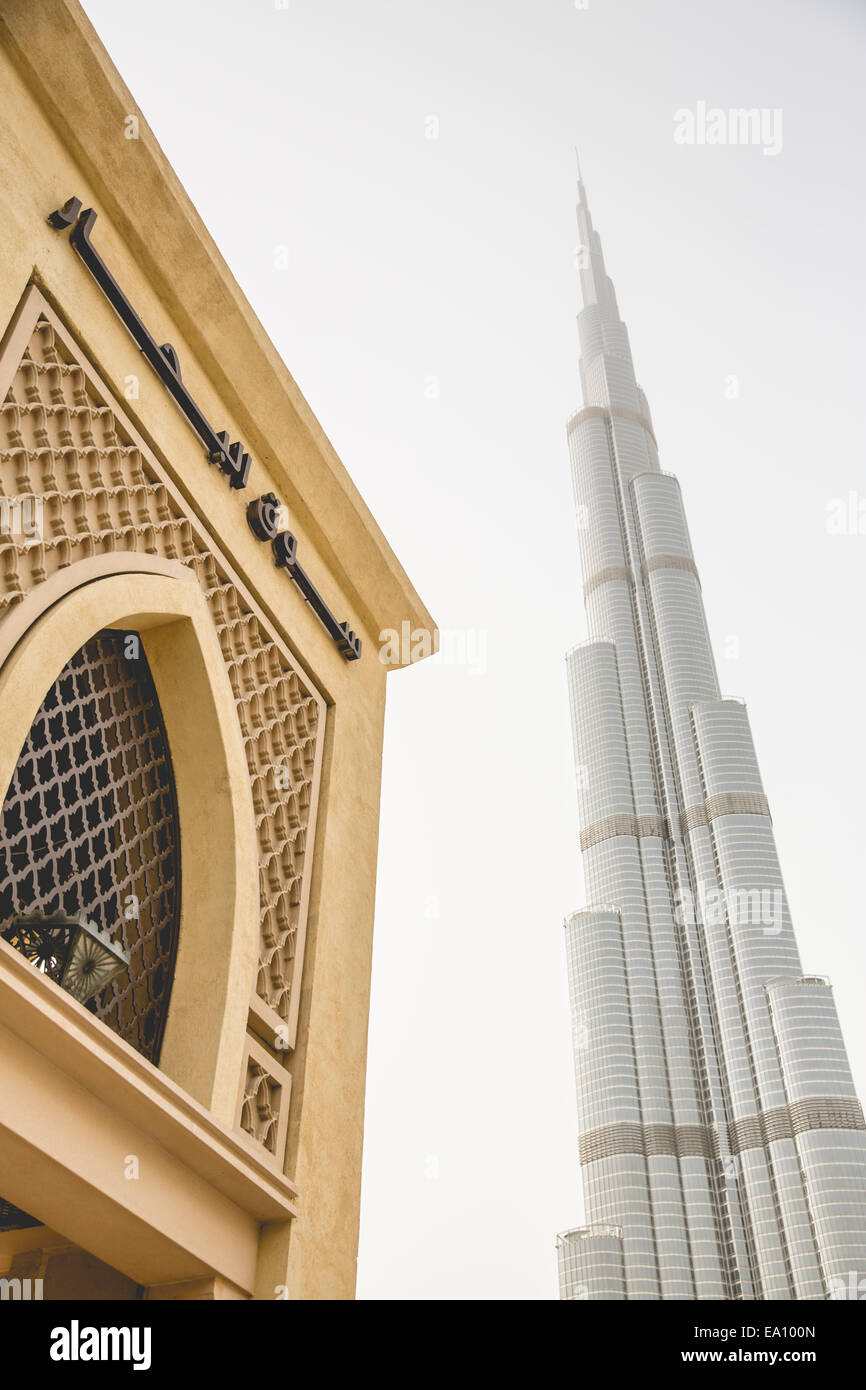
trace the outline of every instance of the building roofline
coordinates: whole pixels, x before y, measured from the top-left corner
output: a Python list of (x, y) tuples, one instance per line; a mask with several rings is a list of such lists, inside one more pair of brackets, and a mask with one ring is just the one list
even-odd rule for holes
[[(112, 221), (157, 294), (171, 302), (172, 315), (226, 407), (244, 427), (250, 450), (265, 464), (284, 493), (285, 500), (363, 620), (375, 633), (408, 620), (416, 627), (435, 631), (435, 624), (346, 469), (247, 300), (91, 24), (77, 0), (0, 0), (0, 39), (46, 116), (76, 159), (99, 206)], [(139, 139), (134, 142), (118, 138), (128, 115), (139, 119)], [(60, 204), (77, 190), (57, 187)]]

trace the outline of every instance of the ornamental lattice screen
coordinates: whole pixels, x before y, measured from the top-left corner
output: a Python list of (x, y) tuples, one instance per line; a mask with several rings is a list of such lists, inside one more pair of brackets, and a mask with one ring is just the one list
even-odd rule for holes
[(82, 913), (130, 952), (130, 967), (85, 1006), (153, 1063), (157, 1065), (171, 991), (178, 936), (180, 897), (179, 829), (169, 753), (159, 705), (139, 635), (106, 630), (97, 634), (74, 655), (48, 692), (32, 724), (3, 805), (0, 826), (0, 929), (22, 914)]
[[(0, 506), (5, 524), (0, 539), (0, 615), (13, 614), (16, 605), (59, 569), (89, 557), (136, 551), (181, 563), (193, 572), (206, 599), (231, 684), (247, 760), (258, 842), (260, 901), (260, 952), (250, 1017), (256, 1036), (249, 1035), (239, 1126), (282, 1163), (292, 1050), (295, 1045), (313, 842), (322, 761), (326, 703), (174, 483), (166, 466), (154, 456), (38, 291), (30, 287), (0, 361), (0, 380), (11, 382), (0, 410)], [(26, 507), (41, 508), (41, 526), (35, 540), (9, 524), (26, 516)]]

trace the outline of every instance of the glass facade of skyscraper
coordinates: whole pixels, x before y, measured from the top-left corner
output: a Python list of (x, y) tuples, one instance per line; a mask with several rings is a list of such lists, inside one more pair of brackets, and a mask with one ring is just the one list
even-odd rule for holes
[(821, 976), (803, 975), (745, 705), (721, 695), (678, 481), (661, 469), (648, 404), (636, 382), (628, 341), (581, 184), (578, 217), (582, 247), (581, 377), (584, 406), (568, 423), (589, 637), (567, 657), (588, 907), (566, 920), (586, 1225), (557, 1237), (561, 1297), (599, 1299), (813, 1300), (866, 1296), (866, 1127), (853, 1085), (830, 986)]

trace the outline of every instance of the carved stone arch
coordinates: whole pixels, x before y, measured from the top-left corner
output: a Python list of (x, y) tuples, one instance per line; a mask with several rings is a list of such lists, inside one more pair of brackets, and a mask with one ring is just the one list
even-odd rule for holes
[(184, 566), (160, 560), (161, 573), (142, 573), (141, 556), (119, 556), (67, 566), (43, 594), (37, 589), (28, 597), (31, 606), (43, 601), (41, 615), (28, 611), (29, 624), (0, 671), (0, 791), (5, 797), (21, 751), (45, 694), (46, 674), (57, 673), (100, 629), (134, 630), (141, 633), (168, 740), (177, 799), (183, 891), (174, 979), (159, 1068), (227, 1124), (235, 1123), (239, 1074), (244, 1060), (250, 988), (258, 958), (258, 887), (256, 830), (246, 758), (231, 687), (207, 604), (195, 579)]

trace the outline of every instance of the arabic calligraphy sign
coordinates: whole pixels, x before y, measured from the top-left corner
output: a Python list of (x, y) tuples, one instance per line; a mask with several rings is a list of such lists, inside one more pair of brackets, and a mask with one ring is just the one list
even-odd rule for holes
[[(70, 243), (203, 444), (209, 461), (219, 467), (232, 489), (239, 490), (248, 486), (252, 460), (239, 441), (230, 442), (227, 431), (216, 432), (197, 404), (183, 381), (177, 352), (169, 343), (158, 345), (92, 244), (91, 238), (97, 214), (93, 208), (82, 210), (81, 199), (73, 197), (47, 217), (49, 224), (57, 230), (70, 229)], [(254, 535), (263, 542), (270, 542), (275, 564), (286, 571), (330, 635), (346, 660), (357, 660), (361, 654), (362, 643), (346, 622), (340, 623), (297, 560), (297, 540), (291, 532), (279, 530), (282, 509), (274, 493), (268, 493), (249, 504), (246, 511), (247, 521)]]

